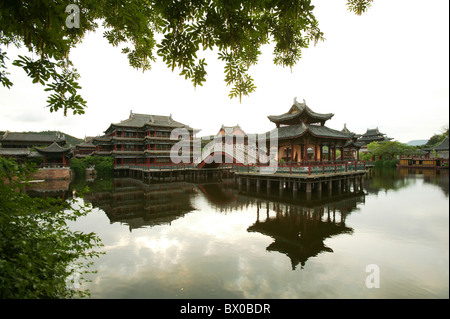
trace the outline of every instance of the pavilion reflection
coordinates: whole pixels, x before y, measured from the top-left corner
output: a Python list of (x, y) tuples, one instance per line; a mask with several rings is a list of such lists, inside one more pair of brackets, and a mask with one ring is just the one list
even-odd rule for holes
[(159, 225), (168, 224), (190, 212), (196, 209), (191, 205), (190, 194), (195, 193), (196, 191), (195, 185), (183, 182), (152, 184), (145, 183), (139, 180), (130, 178), (114, 178), (111, 189), (103, 190), (99, 190), (85, 194), (85, 201), (92, 203), (93, 207), (97, 207), (105, 212), (111, 223), (118, 222), (129, 226), (130, 232), (134, 229), (146, 227), (151, 227)]
[(48, 198), (60, 198), (64, 200), (68, 199), (72, 197), (72, 193), (70, 191), (70, 185), (71, 181), (68, 179), (61, 179), (59, 180), (49, 180), (34, 182), (27, 183), (24, 187), (24, 192), (32, 197), (36, 197), (45, 199)]
[(358, 203), (363, 202), (364, 198), (364, 193), (346, 198), (340, 198), (335, 201), (311, 207), (291, 204), (287, 204), (264, 201), (260, 201), (256, 202), (257, 212), (256, 222), (248, 228), (248, 232), (257, 232), (273, 238), (274, 240), (266, 249), (269, 251), (276, 251), (284, 254), (290, 258), (293, 271), (300, 264), (302, 269), (309, 257), (313, 257), (323, 252), (333, 252), (332, 248), (325, 246), (325, 240), (334, 236), (353, 233), (353, 229), (347, 226), (345, 222), (347, 215), (356, 208)]
[[(266, 248), (268, 251), (279, 252), (290, 258), (292, 269), (295, 270), (300, 263), (302, 269), (307, 260), (324, 252), (333, 252), (332, 248), (326, 246), (325, 241), (329, 238), (344, 234), (353, 234), (353, 229), (346, 225), (346, 219), (349, 214), (358, 209), (358, 205), (365, 202), (365, 193), (362, 191), (343, 193), (337, 195), (308, 198), (300, 196), (294, 198), (250, 192), (244, 192), (235, 190), (236, 198), (235, 202), (220, 206), (216, 206), (217, 210), (223, 211), (256, 208), (256, 220), (246, 231), (259, 233), (273, 238), (273, 242)], [(221, 185), (222, 189), (230, 191), (225, 185)]]

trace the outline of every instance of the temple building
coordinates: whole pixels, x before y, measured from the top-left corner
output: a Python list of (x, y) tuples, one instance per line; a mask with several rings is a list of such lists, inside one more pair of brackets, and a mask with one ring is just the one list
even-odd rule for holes
[(172, 146), (180, 141), (170, 138), (172, 130), (178, 128), (184, 128), (188, 130), (191, 142), (194, 134), (194, 129), (173, 119), (172, 115), (168, 116), (141, 114), (130, 112), (129, 118), (118, 123), (112, 123), (105, 132), (104, 136), (95, 137), (92, 142), (96, 147), (94, 155), (109, 155), (113, 156), (115, 165), (144, 164), (167, 163), (171, 162), (170, 153)]
[[(355, 133), (342, 131), (331, 129), (324, 125), (329, 120), (335, 115), (331, 113), (324, 114), (315, 112), (309, 108), (304, 100), (301, 104), (294, 98), (294, 102), (289, 111), (280, 115), (274, 115), (268, 116), (268, 119), (275, 124), (278, 130), (278, 159), (285, 162), (296, 163), (307, 161), (334, 161), (337, 159), (336, 150), (340, 150), (341, 154), (345, 154), (345, 148), (353, 147), (356, 151), (356, 157), (358, 158), (359, 151), (358, 144), (354, 144)], [(324, 156), (324, 146), (329, 150), (327, 156)]]
[(69, 158), (70, 159), (72, 155), (72, 148), (68, 147), (63, 147), (55, 142), (49, 146), (41, 148), (36, 147), (37, 152), (43, 156), (43, 166), (53, 166), (68, 167), (70, 164)]
[(388, 138), (385, 133), (381, 133), (378, 128), (372, 129), (367, 129), (366, 133), (362, 134), (358, 139), (357, 141), (366, 145), (376, 141), (376, 142), (380, 142), (392, 140), (392, 138)]
[(245, 136), (246, 134), (241, 127), (240, 127), (238, 123), (236, 126), (226, 126), (222, 125), (219, 131), (216, 136), (223, 135), (234, 135)]
[[(59, 133), (51, 134), (23, 133), (15, 133), (7, 131), (0, 138), (0, 156), (13, 159), (22, 163), (32, 161), (39, 163), (43, 156), (41, 152), (40, 153), (38, 147), (48, 147), (54, 144), (62, 148), (66, 143), (66, 139), (65, 135)], [(70, 149), (67, 147), (65, 160), (70, 157)], [(54, 150), (54, 147), (50, 148)]]
[(83, 142), (76, 145), (73, 149), (73, 156), (76, 158), (84, 158), (88, 156), (93, 155), (97, 148), (95, 144), (94, 146), (93, 142), (94, 137), (85, 137)]
[(364, 145), (364, 143), (360, 142), (358, 142), (359, 134), (356, 134), (348, 129), (346, 124), (345, 122), (344, 127), (341, 131), (342, 132), (348, 134), (353, 134), (353, 136), (349, 142), (348, 140), (344, 146), (344, 151), (341, 155), (341, 159), (343, 160), (348, 159), (355, 159), (359, 160), (359, 151)]
[(424, 151), (426, 151), (429, 156), (431, 152), (435, 151), (438, 157), (446, 159), (449, 159), (449, 137), (445, 137), (445, 138), (442, 142), (435, 146), (430, 148), (425, 148)]

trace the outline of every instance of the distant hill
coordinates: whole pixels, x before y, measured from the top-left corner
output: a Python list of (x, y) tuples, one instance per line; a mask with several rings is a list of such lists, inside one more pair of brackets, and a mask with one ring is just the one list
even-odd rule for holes
[[(67, 146), (74, 146), (84, 141), (83, 140), (70, 135), (63, 132), (59, 132), (61, 134), (65, 135), (66, 139)], [(56, 135), (58, 132), (59, 131), (41, 131), (39, 132), (30, 131), (26, 132), (10, 132), (13, 133), (29, 133), (45, 135)], [(0, 135), (2, 135), (6, 132), (3, 131), (0, 131)]]
[(407, 145), (412, 146), (419, 146), (424, 145), (429, 141), (427, 140), (412, 140), (408, 142)]

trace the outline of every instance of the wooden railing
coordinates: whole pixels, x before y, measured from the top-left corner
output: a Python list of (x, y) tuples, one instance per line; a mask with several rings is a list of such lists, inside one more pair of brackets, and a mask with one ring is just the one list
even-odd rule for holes
[[(220, 164), (220, 169), (229, 169), (234, 172), (241, 173), (272, 173), (296, 175), (329, 174), (341, 172), (364, 171), (371, 162), (359, 161), (350, 161), (328, 162), (309, 162), (290, 164), (281, 163), (273, 165), (251, 164), (229, 163), (224, 163)], [(138, 164), (117, 164), (113, 167), (117, 169), (130, 169), (159, 171), (182, 170), (186, 170), (197, 169), (197, 164), (187, 163), (176, 164), (172, 163), (156, 163), (150, 164), (140, 163)]]

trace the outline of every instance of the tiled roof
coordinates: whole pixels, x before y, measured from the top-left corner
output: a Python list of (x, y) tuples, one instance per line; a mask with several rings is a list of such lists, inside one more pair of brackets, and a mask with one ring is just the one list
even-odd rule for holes
[(55, 142), (50, 145), (46, 147), (40, 148), (36, 147), (36, 150), (40, 153), (54, 153), (67, 152), (71, 150), (71, 148), (70, 147), (66, 148), (62, 147)]
[(301, 123), (301, 124), (292, 125), (286, 126), (282, 126), (276, 130), (278, 130), (278, 137), (279, 139), (296, 137), (300, 136), (304, 134), (308, 131), (313, 135), (321, 137), (326, 137), (342, 139), (349, 139), (353, 137), (354, 133), (345, 133), (341, 131), (332, 129), (325, 126)]
[(447, 136), (442, 142), (435, 147), (433, 149), (437, 151), (443, 151), (447, 150), (448, 152), (449, 148), (449, 139)]
[(40, 143), (44, 142), (49, 143), (56, 141), (60, 142), (66, 140), (65, 135), (61, 134), (60, 136), (54, 135), (49, 135), (30, 133), (5, 133), (4, 135), (0, 137), (0, 141), (18, 141), (31, 142)]
[(363, 134), (362, 137), (373, 136), (380, 136), (384, 135), (380, 133), (378, 129), (379, 128), (374, 128), (376, 129), (367, 129), (366, 133)]
[(175, 128), (180, 127), (184, 127), (188, 129), (192, 129), (189, 126), (174, 120), (173, 120), (171, 115), (169, 116), (154, 115), (133, 113), (131, 112), (129, 118), (118, 123), (114, 123), (111, 125), (122, 127), (133, 127), (138, 128), (143, 127), (146, 125), (162, 126)]
[(325, 121), (330, 119), (335, 115), (332, 113), (317, 113), (313, 111), (307, 106), (305, 101), (303, 99), (303, 103), (299, 103), (295, 98), (294, 103), (289, 111), (283, 114), (279, 115), (274, 115), (268, 116), (269, 120), (276, 123), (294, 119), (298, 117), (304, 113), (309, 117), (317, 121)]
[(0, 148), (0, 156), (4, 155), (7, 156), (26, 156), (30, 155), (30, 150), (27, 148)]

